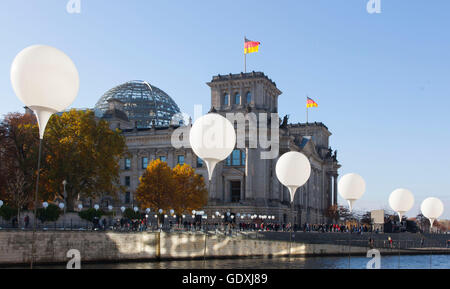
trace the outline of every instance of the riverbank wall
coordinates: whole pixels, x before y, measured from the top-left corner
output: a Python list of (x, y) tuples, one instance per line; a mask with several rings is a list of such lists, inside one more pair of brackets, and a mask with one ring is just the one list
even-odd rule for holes
[[(254, 257), (309, 256), (335, 256), (366, 255), (369, 248), (362, 246), (352, 246), (336, 244), (311, 244), (297, 241), (292, 243), (284, 240), (275, 240), (259, 239), (246, 236), (227, 237), (222, 235), (207, 235), (199, 233), (174, 233), (154, 232), (132, 233), (102, 232), (36, 232), (36, 251), (34, 259), (36, 264), (48, 264), (65, 263), (71, 258), (67, 256), (68, 251), (74, 249), (80, 252), (81, 262), (115, 262), (200, 259)], [(32, 256), (33, 232), (1, 231), (0, 236), (0, 265), (5, 266), (19, 264), (29, 264)], [(379, 249), (382, 255), (393, 254), (416, 254), (408, 250)], [(425, 254), (427, 250), (417, 250), (417, 254)]]

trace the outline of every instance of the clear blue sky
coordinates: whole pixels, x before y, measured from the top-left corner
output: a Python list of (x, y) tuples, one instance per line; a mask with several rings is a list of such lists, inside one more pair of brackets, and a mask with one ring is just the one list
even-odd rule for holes
[(194, 103), (210, 107), (210, 91), (206, 84), (213, 75), (242, 72), (243, 68), (243, 36), (262, 42), (260, 52), (247, 56), (248, 70), (264, 71), (284, 93), (280, 98), (280, 115), (290, 114), (292, 122), (305, 122), (305, 94), (313, 97), (319, 104), (319, 108), (310, 111), (310, 120), (324, 122), (332, 132), (331, 144), (337, 151), (342, 167), (340, 174), (355, 172), (363, 175), (368, 185), (366, 195), (355, 205), (359, 209), (388, 208), (387, 197), (395, 189), (403, 186), (412, 190), (416, 198), (416, 206), (408, 215), (417, 215), (420, 202), (429, 195), (441, 198), (447, 207), (444, 217), (450, 218), (450, 155), (448, 151), (450, 138), (450, 6), (449, 0), (382, 0), (382, 14), (367, 14), (366, 0), (219, 1), (213, 0), (178, 1), (118, 0), (81, 0), (82, 14), (67, 14), (65, 7), (68, 0), (3, 0), (0, 10), (0, 116), (12, 111), (22, 111), (22, 106), (12, 91), (9, 79), (10, 65), (15, 55), (22, 49), (33, 44), (48, 44), (64, 51), (76, 62), (81, 78), (81, 91), (73, 107), (93, 107), (102, 94), (114, 86), (133, 79), (146, 80), (170, 94), (183, 110), (191, 115)]

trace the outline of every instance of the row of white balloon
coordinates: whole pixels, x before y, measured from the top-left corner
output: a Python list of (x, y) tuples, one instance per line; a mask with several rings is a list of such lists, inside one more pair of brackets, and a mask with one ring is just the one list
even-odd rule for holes
[[(63, 111), (75, 100), (79, 89), (79, 75), (76, 67), (70, 58), (60, 50), (49, 46), (35, 45), (22, 50), (16, 57), (11, 67), (11, 83), (18, 98), (27, 106), (34, 111), (38, 120), (40, 137), (42, 141), (47, 123), (53, 113)], [(211, 180), (214, 169), (217, 163), (227, 158), (234, 149), (236, 142), (236, 135), (233, 125), (225, 118), (217, 114), (208, 114), (198, 119), (194, 124), (190, 132), (190, 143), (194, 153), (205, 161), (208, 171), (209, 180)], [(289, 152), (279, 158), (276, 168), (277, 176), (281, 183), (288, 188), (291, 196), (291, 207), (297, 189), (305, 184), (310, 176), (311, 168), (308, 158), (299, 152)], [(410, 209), (411, 197), (404, 189), (394, 191), (390, 198), (391, 205), (401, 215)], [(438, 218), (443, 211), (442, 202), (434, 197), (424, 201), (421, 212), (431, 220)], [(350, 196), (348, 199), (351, 210), (353, 203), (357, 200), (355, 192), (347, 191)], [(356, 178), (356, 184), (361, 185), (361, 179)], [(209, 138), (206, 142), (204, 137), (209, 134)], [(354, 178), (355, 174), (350, 174), (350, 178)], [(345, 189), (341, 194), (346, 195)], [(209, 130), (205, 135), (205, 128)]]
[[(235, 147), (236, 141), (236, 133), (232, 124), (225, 118), (218, 114), (211, 113), (196, 120), (191, 129), (190, 134), (190, 144), (195, 154), (206, 162), (208, 170), (209, 180), (211, 180), (214, 169), (217, 163), (225, 159), (231, 154)], [(291, 201), (291, 208), (295, 196), (295, 192), (308, 181), (311, 173), (311, 165), (307, 157), (303, 154), (299, 152), (289, 152), (282, 155), (279, 159), (276, 165), (276, 173), (277, 177), (282, 184), (287, 187), (290, 193)], [(367, 188), (364, 179), (358, 175), (353, 173), (345, 175), (341, 178), (338, 184), (338, 190), (341, 196), (348, 201), (350, 211), (352, 211), (354, 203), (361, 198)], [(398, 189), (393, 192), (389, 198), (389, 203), (392, 209), (399, 214), (400, 220), (405, 213), (411, 209), (414, 203), (414, 198), (411, 192), (405, 189)], [(436, 198), (429, 198), (424, 200), (421, 206), (422, 214), (429, 219), (432, 226), (434, 221), (441, 216), (444, 210), (444, 206), (440, 200)], [(210, 137), (214, 134), (214, 138)]]
[[(366, 184), (363, 178), (357, 174), (352, 173), (346, 175), (341, 178), (338, 184), (338, 191), (341, 196), (348, 201), (350, 210), (352, 212), (353, 204), (364, 195), (366, 188)], [(399, 216), (400, 222), (405, 213), (411, 210), (414, 205), (415, 200), (411, 191), (401, 188), (402, 189), (397, 189), (392, 192), (389, 197), (389, 205)], [(429, 219), (432, 227), (435, 220), (439, 218), (444, 213), (444, 205), (440, 199), (432, 197), (424, 200), (421, 205), (421, 211), (424, 216)]]

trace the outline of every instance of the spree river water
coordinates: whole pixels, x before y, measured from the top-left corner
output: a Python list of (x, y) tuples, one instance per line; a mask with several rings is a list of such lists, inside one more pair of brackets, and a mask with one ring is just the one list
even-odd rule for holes
[[(82, 264), (82, 269), (204, 269), (202, 268), (211, 269), (350, 269), (366, 269), (366, 266), (370, 259), (363, 257), (345, 257), (317, 257), (275, 258), (255, 258), (211, 260), (172, 261), (129, 263), (105, 264)], [(450, 255), (414, 255), (392, 256), (381, 256), (381, 269), (450, 269)], [(41, 268), (63, 269), (65, 266), (37, 266)]]

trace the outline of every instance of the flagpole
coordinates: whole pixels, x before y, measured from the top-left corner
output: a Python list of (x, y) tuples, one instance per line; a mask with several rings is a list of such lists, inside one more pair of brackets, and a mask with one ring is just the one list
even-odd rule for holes
[(306, 112), (306, 124), (308, 124), (308, 97), (307, 95), (307, 99)]
[(245, 46), (246, 36), (244, 36), (244, 73), (246, 73), (246, 59)]

